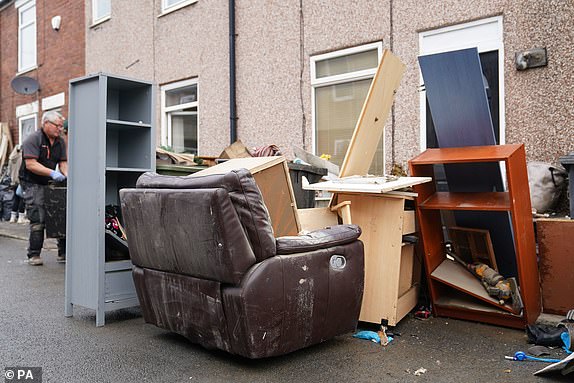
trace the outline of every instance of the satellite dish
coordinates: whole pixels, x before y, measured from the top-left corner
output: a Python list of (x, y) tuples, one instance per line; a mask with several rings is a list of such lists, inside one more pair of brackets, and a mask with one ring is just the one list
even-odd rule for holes
[(37, 80), (33, 78), (25, 76), (18, 76), (11, 81), (11, 85), (14, 91), (20, 94), (30, 95), (34, 93), (39, 90), (39, 84)]

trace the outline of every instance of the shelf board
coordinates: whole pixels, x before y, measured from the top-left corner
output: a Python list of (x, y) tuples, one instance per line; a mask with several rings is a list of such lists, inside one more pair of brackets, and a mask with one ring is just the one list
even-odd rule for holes
[(421, 209), (446, 210), (462, 210), (485, 211), (509, 211), (511, 207), (509, 195), (507, 192), (491, 192), (469, 193), (464, 193), (436, 192), (419, 205)]
[(472, 297), (472, 296), (461, 294), (454, 290), (448, 293), (444, 293), (434, 302), (435, 306), (447, 309), (464, 309), (470, 311), (477, 311), (479, 312), (497, 314), (512, 317), (520, 318), (521, 316), (483, 303), (479, 300)]
[(136, 172), (140, 173), (152, 171), (152, 169), (150, 168), (141, 168), (123, 167), (106, 167), (106, 172)]
[(106, 119), (107, 127), (112, 129), (133, 128), (151, 128), (151, 125), (147, 123), (134, 122), (128, 121), (117, 120), (111, 119)]
[(119, 261), (113, 261), (105, 262), (105, 272), (119, 271), (128, 270), (132, 270), (132, 265), (131, 260), (121, 260)]
[(522, 146), (522, 144), (514, 144), (510, 145), (476, 146), (471, 147), (453, 148), (428, 149), (410, 161), (412, 165), (423, 165), (446, 164), (477, 162), (497, 162), (506, 160)]
[(446, 259), (444, 259), (442, 263), (431, 273), (431, 278), (436, 281), (438, 281), (462, 292), (472, 296), (499, 309), (504, 310), (509, 312), (513, 312), (513, 308), (507, 304), (500, 304), (497, 299), (489, 296), (482, 284), (472, 273), (456, 262)]

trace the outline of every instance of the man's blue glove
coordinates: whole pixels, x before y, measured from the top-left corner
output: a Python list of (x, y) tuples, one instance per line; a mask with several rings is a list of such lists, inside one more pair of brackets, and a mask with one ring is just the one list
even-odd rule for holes
[(59, 182), (66, 180), (66, 176), (65, 176), (60, 172), (56, 170), (52, 170), (54, 171), (51, 171), (50, 176), (54, 181)]

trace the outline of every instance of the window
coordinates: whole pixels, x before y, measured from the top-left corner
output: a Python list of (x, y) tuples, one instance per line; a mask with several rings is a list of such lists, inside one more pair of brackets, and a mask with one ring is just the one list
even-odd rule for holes
[(106, 20), (110, 18), (111, 12), (111, 0), (93, 0), (92, 5), (92, 23), (95, 24), (102, 21)]
[(184, 7), (188, 5), (196, 2), (198, 0), (162, 0), (162, 13), (167, 13)]
[(19, 21), (18, 26), (18, 72), (26, 71), (35, 68), (37, 64), (36, 31), (36, 6), (35, 1), (27, 1), (29, 2), (16, 3), (18, 10), (18, 17)]
[(193, 79), (167, 85), (161, 87), (162, 119), (162, 144), (177, 153), (187, 153), (198, 154), (198, 88), (197, 79)]
[(19, 118), (18, 123), (19, 121), (19, 143), (22, 144), (27, 137), (32, 133), (37, 130), (36, 126), (37, 126), (37, 114), (30, 114), (32, 115), (27, 115)]
[[(341, 165), (371, 83), (382, 55), (382, 42), (374, 43), (311, 57), (311, 75), (314, 135), (314, 150), (317, 155), (330, 154), (332, 162)], [(381, 139), (380, 147), (377, 151), (369, 173), (380, 175), (384, 174), (383, 139)]]

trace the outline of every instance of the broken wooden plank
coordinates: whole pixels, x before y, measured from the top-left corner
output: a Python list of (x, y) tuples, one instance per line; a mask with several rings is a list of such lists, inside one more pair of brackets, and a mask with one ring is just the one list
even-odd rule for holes
[(338, 175), (340, 170), (339, 166), (333, 163), (306, 151), (304, 149), (294, 146), (292, 147), (294, 155), (303, 161), (313, 166), (327, 169), (328, 172), (333, 174)]
[(405, 70), (405, 65), (394, 55), (388, 50), (384, 50), (383, 54), (376, 73), (373, 79), (355, 128), (340, 171), (339, 177), (355, 175), (366, 175), (370, 167), (380, 141), (383, 136), (385, 123), (390, 113), (394, 98)]

